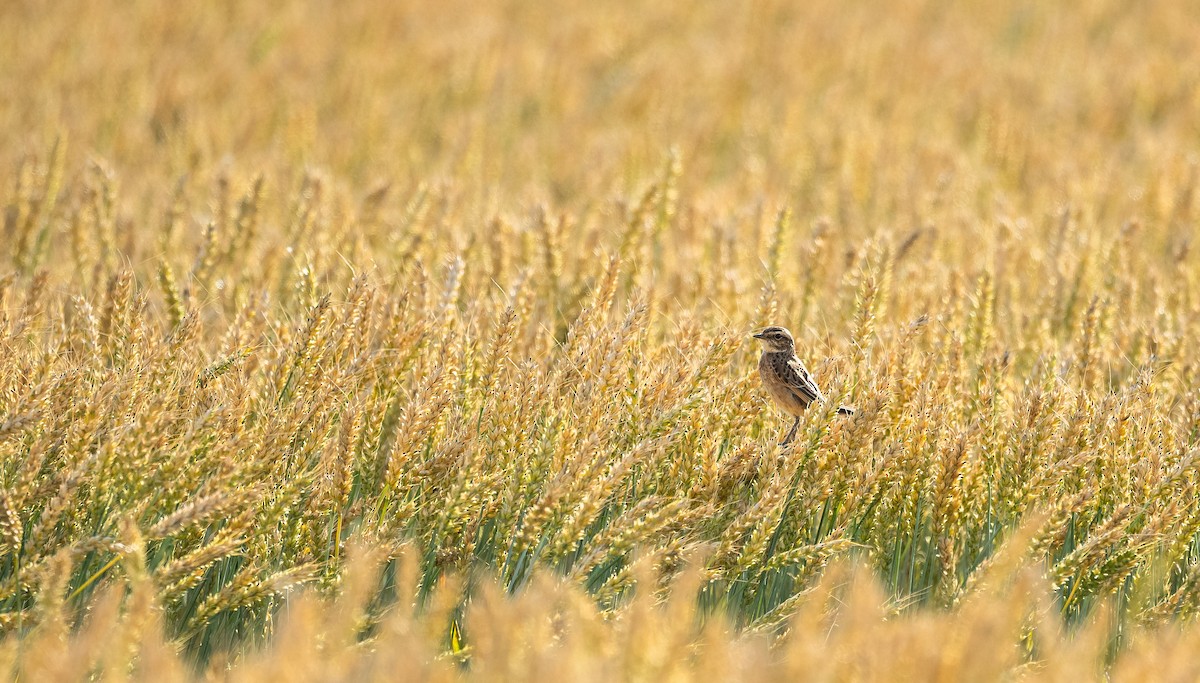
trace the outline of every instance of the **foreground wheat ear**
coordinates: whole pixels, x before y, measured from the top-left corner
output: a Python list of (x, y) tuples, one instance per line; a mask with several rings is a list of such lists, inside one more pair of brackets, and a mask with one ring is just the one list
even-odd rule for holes
[[(780, 445), (787, 445), (792, 441), (798, 429), (802, 413), (814, 402), (825, 403), (826, 399), (802, 361), (796, 355), (793, 335), (784, 327), (769, 326), (753, 336), (763, 342), (764, 347), (758, 368), (763, 385), (776, 404), (793, 417), (794, 421), (787, 435)], [(851, 415), (855, 412), (852, 407), (840, 406), (837, 414)]]

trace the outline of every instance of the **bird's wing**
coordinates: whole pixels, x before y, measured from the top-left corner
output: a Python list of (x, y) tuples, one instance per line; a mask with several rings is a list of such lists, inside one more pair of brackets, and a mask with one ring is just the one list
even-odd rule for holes
[(825, 398), (807, 370), (803, 364), (797, 357), (793, 356), (787, 363), (781, 378), (789, 388), (807, 402), (817, 401), (824, 402)]

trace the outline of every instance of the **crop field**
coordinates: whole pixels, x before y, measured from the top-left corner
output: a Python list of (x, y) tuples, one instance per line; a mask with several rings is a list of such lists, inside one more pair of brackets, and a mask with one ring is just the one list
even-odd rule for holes
[[(1200, 676), (1200, 58), (1200, 14), (1191, 2), (980, 0), (545, 1), (3, 0), (0, 24), (0, 672), (19, 681), (334, 681), (1197, 680)], [(758, 378), (757, 330), (783, 324), (829, 400), (804, 412), (795, 441), (779, 446), (793, 419), (772, 405)]]

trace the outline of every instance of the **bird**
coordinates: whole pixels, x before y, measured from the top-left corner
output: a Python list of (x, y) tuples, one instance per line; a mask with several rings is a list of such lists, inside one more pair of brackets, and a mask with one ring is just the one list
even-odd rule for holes
[[(796, 356), (794, 337), (785, 327), (770, 326), (751, 336), (763, 343), (763, 352), (759, 361), (758, 369), (763, 386), (777, 405), (795, 418), (792, 427), (780, 445), (785, 446), (793, 440), (799, 427), (801, 414), (814, 402), (825, 403), (826, 399), (802, 361)], [(836, 412), (841, 415), (853, 415), (856, 409), (841, 405)]]

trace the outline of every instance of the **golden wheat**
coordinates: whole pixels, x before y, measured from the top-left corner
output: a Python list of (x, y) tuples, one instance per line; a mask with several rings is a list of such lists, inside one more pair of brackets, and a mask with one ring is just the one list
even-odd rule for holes
[[(1198, 222), (1199, 27), (1186, 3), (899, 2), (880, 7), (834, 1), (540, 3), (275, 0), (162, 8), (152, 3), (10, 1), (0, 10), (0, 368), (0, 667), (25, 679), (344, 678), (769, 680), (782, 677), (1191, 680), (1199, 603), (1200, 276), (1191, 242)], [(777, 449), (778, 418), (756, 384), (751, 330), (784, 321), (834, 405), (855, 404), (853, 420), (808, 410), (790, 447)]]

